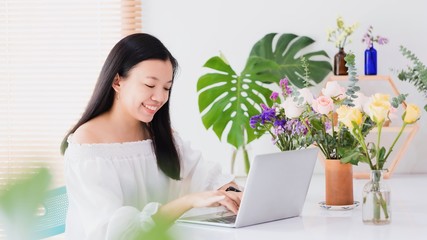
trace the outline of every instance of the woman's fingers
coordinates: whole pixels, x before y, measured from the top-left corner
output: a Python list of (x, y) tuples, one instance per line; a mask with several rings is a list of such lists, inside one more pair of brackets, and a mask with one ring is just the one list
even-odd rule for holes
[(205, 207), (212, 206), (212, 207), (221, 205), (225, 207), (229, 210), (236, 214), (237, 214), (240, 205), (242, 194), (241, 192), (227, 192), (223, 190), (219, 190), (217, 191), (205, 192), (192, 194), (193, 207)]
[(225, 191), (222, 190), (223, 194), (224, 194), (228, 197), (232, 199), (237, 205), (238, 206), (240, 206), (242, 196), (242, 192)]
[(206, 199), (204, 204), (202, 205), (209, 206), (219, 206), (219, 202), (225, 199), (227, 197), (223, 195), (219, 195), (221, 196), (214, 196)]
[(239, 207), (239, 206), (235, 201), (228, 197), (224, 198), (224, 200), (219, 201), (220, 204), (225, 207), (229, 210), (233, 212), (235, 214), (237, 214)]

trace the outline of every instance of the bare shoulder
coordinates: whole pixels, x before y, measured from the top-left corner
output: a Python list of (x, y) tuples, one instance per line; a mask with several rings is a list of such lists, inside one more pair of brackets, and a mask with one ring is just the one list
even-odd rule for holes
[(95, 118), (85, 123), (78, 128), (73, 134), (73, 142), (80, 144), (91, 144), (102, 143), (102, 123), (102, 119)]

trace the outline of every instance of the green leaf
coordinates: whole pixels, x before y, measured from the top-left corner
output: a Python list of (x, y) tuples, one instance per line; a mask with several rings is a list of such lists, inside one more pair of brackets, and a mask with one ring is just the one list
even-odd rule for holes
[(204, 67), (210, 68), (221, 72), (225, 72), (230, 74), (231, 75), (236, 75), (236, 74), (233, 69), (229, 66), (229, 64), (224, 61), (221, 57), (217, 56), (210, 58), (204, 65)]
[(224, 61), (219, 57), (212, 57), (204, 66), (216, 71), (216, 72), (206, 74), (200, 77), (197, 83), (199, 110), (202, 114), (202, 119), (204, 126), (208, 129), (212, 128), (219, 140), (222, 140), (224, 134), (227, 134), (226, 138), (228, 143), (238, 148), (248, 143), (261, 136), (255, 134), (255, 129), (250, 128), (249, 121), (250, 117), (259, 114), (261, 109), (258, 105), (264, 103), (271, 106), (273, 101), (269, 98), (272, 91), (264, 86), (254, 71), (268, 68), (275, 64), (267, 61), (259, 62), (259, 58), (255, 57), (248, 61), (253, 68), (247, 68), (242, 72), (240, 76), (235, 74), (234, 70)]
[(8, 186), (0, 192), (0, 218), (1, 224), (5, 231), (9, 239), (34, 239), (31, 237), (35, 218), (36, 209), (45, 197), (46, 191), (50, 181), (51, 177), (47, 169), (43, 168), (37, 171), (36, 173), (25, 176), (20, 180), (16, 181)]
[(385, 153), (386, 155), (386, 151), (385, 147), (381, 147), (379, 151), (379, 156), (377, 160), (378, 160), (378, 163), (381, 170), (386, 160), (385, 158), (384, 160)]
[(324, 126), (321, 120), (316, 118), (312, 118), (311, 120), (310, 118), (310, 123), (313, 127), (315, 130), (322, 131), (324, 128)]
[[(305, 82), (303, 78), (305, 72), (302, 66), (300, 58), (304, 56), (307, 62), (310, 74), (310, 79), (319, 84), (332, 71), (332, 67), (329, 61), (329, 57), (325, 51), (307, 52), (306, 48), (313, 44), (314, 40), (306, 36), (298, 36), (294, 34), (285, 33), (279, 36), (273, 49), (273, 42), (277, 34), (278, 33), (270, 33), (265, 36), (254, 45), (249, 56), (257, 56), (268, 61), (273, 61), (277, 63), (277, 67), (262, 71), (256, 72), (259, 78), (270, 82), (274, 82), (278, 83), (279, 80), (287, 76), (292, 84), (299, 88), (305, 87)], [(263, 77), (264, 74), (270, 76), (269, 78)], [(276, 76), (273, 79), (271, 76)]]

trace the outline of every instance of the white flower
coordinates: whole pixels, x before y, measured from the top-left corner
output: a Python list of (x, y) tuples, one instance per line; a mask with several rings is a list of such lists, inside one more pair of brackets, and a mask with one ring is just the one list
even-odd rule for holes
[(309, 103), (307, 104), (311, 105), (314, 99), (312, 92), (307, 88), (303, 88), (298, 90), (300, 94), (300, 96), (304, 99), (302, 104), (304, 104)]
[(283, 107), (285, 111), (285, 115), (289, 118), (298, 118), (302, 113), (304, 109), (304, 107), (300, 106), (297, 102), (293, 101), (293, 98), (291, 97), (287, 97), (283, 104)]
[(330, 82), (327, 82), (325, 88), (322, 89), (322, 93), (323, 95), (331, 98), (338, 97), (339, 99), (343, 99), (345, 96), (345, 88), (339, 85), (338, 82), (334, 81)]

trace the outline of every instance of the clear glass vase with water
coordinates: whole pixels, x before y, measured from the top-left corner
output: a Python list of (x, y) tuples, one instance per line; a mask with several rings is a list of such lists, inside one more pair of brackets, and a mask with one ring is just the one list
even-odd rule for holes
[(363, 192), (363, 204), (362, 202), (363, 222), (366, 224), (382, 225), (391, 223), (391, 216), (390, 193), (390, 189), (384, 180), (384, 173), (387, 171), (381, 170), (372, 170), (370, 180), (364, 187)]

